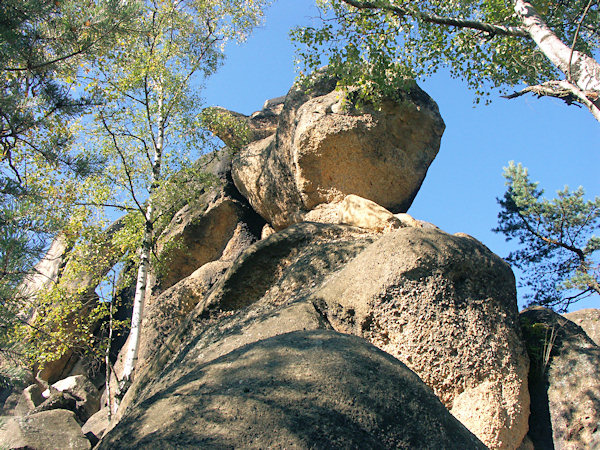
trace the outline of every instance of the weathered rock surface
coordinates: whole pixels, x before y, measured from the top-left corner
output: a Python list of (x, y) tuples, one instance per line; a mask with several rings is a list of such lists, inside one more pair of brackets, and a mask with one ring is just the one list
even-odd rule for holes
[[(75, 407), (73, 410), (83, 424), (100, 409), (100, 399), (101, 395), (97, 388), (93, 385), (89, 379), (82, 375), (77, 375), (68, 377), (53, 384), (50, 390), (45, 391), (43, 394), (49, 401), (54, 393), (67, 393), (75, 399)], [(63, 409), (69, 409), (71, 408), (61, 407)], [(48, 409), (57, 409), (49, 407)]]
[[(100, 442), (98, 449), (155, 447), (160, 448), (465, 448), (485, 448), (471, 433), (452, 417), (428, 388), (400, 362), (359, 338), (328, 331), (303, 331), (281, 335), (245, 346), (205, 364), (200, 363), (182, 377), (170, 377), (160, 392), (147, 398), (120, 421)], [(193, 410), (193, 421), (188, 413)]]
[(82, 432), (73, 412), (59, 409), (46, 411), (24, 417), (15, 417), (9, 420), (0, 435), (0, 448), (19, 449), (54, 450), (59, 449), (87, 450), (91, 448), (90, 443)]
[[(304, 297), (330, 273), (340, 268), (373, 241), (374, 235), (356, 228), (329, 224), (300, 223), (256, 243), (243, 252), (220, 280), (201, 301), (183, 323), (161, 347), (154, 357), (148, 359), (148, 367), (136, 375), (134, 384), (121, 403), (126, 406), (139, 395), (148, 391), (146, 386), (181, 349), (187, 349), (186, 354), (203, 355), (201, 360), (206, 361), (209, 356), (216, 357), (257, 340), (292, 331), (328, 327), (312, 304), (303, 301)], [(198, 361), (195, 355), (189, 360), (192, 366)], [(261, 325), (259, 332), (254, 327), (255, 321)]]
[(410, 227), (397, 230), (384, 235), (338, 272), (329, 277), (310, 297), (336, 330), (364, 337), (383, 350), (395, 356), (417, 373), (426, 384), (430, 386), (452, 413), (490, 448), (517, 448), (526, 434), (529, 409), (527, 382), (528, 361), (519, 330), (514, 277), (508, 265), (476, 240), (465, 235), (453, 236), (437, 230)]
[(94, 445), (99, 441), (104, 434), (109, 425), (108, 414), (108, 408), (104, 407), (90, 417), (82, 427), (82, 432), (88, 439)]
[(177, 213), (159, 240), (158, 252), (161, 256), (164, 267), (162, 274), (157, 277), (161, 288), (155, 288), (153, 292), (162, 292), (189, 275), (204, 264), (219, 259), (227, 245), (234, 235), (239, 223), (248, 221), (248, 216), (252, 214), (245, 205), (236, 199), (224, 195), (208, 203), (204, 197), (199, 201), (185, 207)]
[(600, 346), (600, 309), (589, 308), (563, 314), (564, 317), (580, 326), (585, 332), (596, 344)]
[[(532, 363), (532, 371), (530, 375), (532, 412), (529, 435), (536, 448), (579, 449), (591, 449), (600, 448), (600, 349), (578, 325), (546, 308), (534, 307), (521, 312), (521, 319)], [(549, 350), (549, 361), (544, 358), (545, 348)]]
[(187, 277), (183, 279), (151, 301), (149, 306), (146, 310), (140, 340), (140, 346), (138, 360), (138, 367), (143, 367), (150, 361), (166, 342), (176, 328), (194, 308), (197, 304), (225, 273), (232, 264), (234, 259), (246, 248), (258, 239), (243, 222), (238, 222), (237, 226), (218, 260), (205, 263)]
[(31, 385), (24, 389), (20, 396), (14, 411), (14, 414), (20, 416), (24, 415), (33, 410), (38, 406), (43, 403), (45, 399), (42, 395), (42, 390), (40, 386), (36, 384)]
[[(431, 387), (453, 413), (489, 446), (496, 448), (517, 448), (527, 431), (528, 406), (527, 379), (528, 362), (519, 334), (513, 274), (508, 266), (475, 239), (464, 236), (452, 236), (435, 229), (403, 228), (382, 236), (349, 226), (314, 223), (299, 223), (256, 243), (244, 251), (222, 278), (210, 291), (166, 344), (148, 370), (132, 388), (125, 405), (149, 392), (159, 394), (162, 388), (150, 381), (175, 357), (177, 367), (194, 367), (200, 361), (207, 362), (257, 340), (296, 330), (334, 327), (338, 331), (361, 335), (407, 364)], [(170, 369), (172, 376), (186, 376), (182, 369)]]
[(320, 79), (309, 90), (296, 86), (287, 95), (275, 134), (265, 139), (253, 142), (240, 151), (233, 165), (233, 178), (237, 187), (256, 211), (278, 230), (302, 220), (304, 215), (320, 204), (341, 201), (346, 195), (353, 194), (372, 200), (393, 212), (405, 212), (412, 202), (432, 161), (437, 154), (444, 125), (435, 102), (415, 84), (400, 93), (401, 101), (383, 101), (380, 111), (367, 106), (361, 111), (354, 109), (351, 102), (340, 92), (335, 90), (335, 80)]

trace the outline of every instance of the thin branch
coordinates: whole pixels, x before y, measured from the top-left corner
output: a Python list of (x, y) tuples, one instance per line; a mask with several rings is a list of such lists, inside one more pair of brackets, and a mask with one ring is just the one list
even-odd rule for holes
[(595, 104), (599, 98), (598, 92), (593, 90), (583, 91), (573, 84), (566, 80), (557, 81), (553, 80), (534, 86), (529, 86), (520, 91), (504, 96), (502, 98), (512, 99), (522, 96), (528, 93), (532, 93), (540, 97), (546, 96), (558, 98), (570, 105), (580, 103), (586, 106), (597, 120), (600, 121), (600, 110)]
[(483, 31), (491, 34), (530, 38), (529, 33), (522, 27), (498, 25), (479, 21), (455, 18), (450, 18), (424, 12), (417, 9), (404, 6), (383, 5), (374, 3), (369, 1), (345, 0), (340, 0), (343, 2), (358, 9), (365, 10), (381, 10), (390, 12), (400, 17), (409, 16), (419, 19), (425, 22), (436, 24)]
[(119, 155), (123, 165), (128, 181), (130, 192), (134, 201), (136, 204), (140, 212), (146, 217), (145, 210), (139, 202), (135, 194), (135, 189), (133, 185), (133, 181), (125, 156), (124, 156), (116, 139), (116, 135), (112, 131), (106, 121), (103, 114), (101, 112), (100, 117), (104, 127), (111, 137), (114, 146)]
[(136, 212), (138, 211), (138, 208), (129, 207), (124, 205), (120, 205), (107, 203), (89, 202), (73, 202), (74, 205), (81, 206), (107, 207), (113, 208), (125, 211), (129, 211)]
[(546, 243), (560, 247), (575, 253), (579, 258), (582, 264), (585, 260), (585, 256), (583, 251), (578, 248), (548, 237), (544, 236), (534, 229), (520, 211), (517, 211), (517, 213), (522, 222), (530, 233), (537, 237), (539, 239)]

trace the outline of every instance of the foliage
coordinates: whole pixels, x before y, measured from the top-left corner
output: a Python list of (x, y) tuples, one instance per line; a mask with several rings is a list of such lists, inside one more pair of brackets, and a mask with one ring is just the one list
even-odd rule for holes
[(89, 69), (85, 90), (102, 101), (90, 126), (87, 142), (82, 142), (80, 154), (91, 148), (106, 162), (103, 171), (90, 177), (92, 188), (87, 190), (86, 206), (102, 211), (107, 207), (128, 212), (130, 225), (137, 225), (136, 230), (125, 227), (119, 237), (122, 247), (127, 249), (125, 257), (137, 261), (138, 269), (130, 338), (123, 378), (128, 381), (135, 359), (141, 315), (152, 252), (159, 230), (165, 226), (176, 210), (203, 192), (212, 180), (202, 173), (202, 167), (194, 162), (204, 152), (210, 149), (211, 138), (203, 127), (200, 88), (222, 63), (226, 43), (233, 40), (242, 40), (251, 29), (259, 23), (265, 1), (243, 0), (158, 0), (145, 2), (137, 18), (137, 28), (124, 38), (106, 55), (106, 65)]
[(23, 182), (25, 160), (32, 154), (40, 155), (49, 163), (70, 165), (77, 170), (85, 169), (86, 161), (63, 152), (71, 137), (68, 126), (69, 120), (82, 112), (92, 103), (92, 99), (76, 95), (73, 83), (76, 78), (79, 67), (83, 62), (95, 61), (112, 45), (112, 41), (122, 32), (135, 11), (134, 2), (123, 2), (119, 0), (87, 0), (84, 5), (74, 0), (4, 0), (0, 5), (0, 52), (1, 57), (0, 80), (2, 95), (0, 102), (0, 139), (4, 176), (9, 170), (19, 182)]
[(533, 323), (522, 315), (520, 318), (520, 325), (531, 365), (530, 372), (533, 376), (533, 381), (540, 381), (545, 380), (547, 373), (548, 366), (552, 357), (555, 356), (556, 350), (555, 344), (558, 333), (556, 325), (551, 326), (546, 323), (537, 322)]
[(116, 0), (89, 0), (84, 3), (73, 0), (3, 0), (0, 4), (0, 162), (0, 320), (0, 349), (6, 350), (8, 336), (20, 322), (16, 313), (26, 305), (27, 300), (17, 288), (32, 271), (33, 264), (42, 257), (50, 241), (69, 224), (77, 185), (91, 172), (99, 168), (102, 162), (93, 155), (78, 154), (71, 149), (72, 138), (79, 130), (73, 121), (95, 103), (92, 97), (82, 95), (75, 85), (83, 63), (95, 64), (112, 44), (115, 38), (125, 30), (137, 7), (135, 3)]
[(527, 169), (511, 162), (504, 172), (508, 188), (502, 199), (497, 199), (501, 207), (498, 227), (494, 231), (505, 235), (507, 240), (517, 239), (521, 248), (509, 254), (507, 261), (524, 272), (524, 279), (521, 285), (532, 291), (525, 294), (530, 303), (551, 307), (564, 311), (574, 302), (589, 295), (600, 294), (600, 266), (598, 257), (600, 246), (600, 237), (593, 234), (600, 228), (600, 197), (586, 201), (581, 187), (572, 192), (566, 187), (557, 193), (557, 197), (551, 200), (542, 197), (544, 192), (538, 188), (538, 183), (530, 182)]
[[(515, 12), (514, 3), (501, 0), (484, 0), (476, 1), (452, 0), (419, 2), (406, 0), (319, 0), (322, 22), (320, 26), (297, 28), (291, 34), (298, 47), (298, 59), (308, 73), (324, 64), (328, 64), (328, 70), (341, 78), (341, 86), (358, 86), (365, 97), (393, 96), (403, 79), (426, 77), (446, 67), (454, 77), (464, 80), (475, 92), (477, 101), (489, 95), (489, 88), (505, 92), (508, 87), (522, 84), (535, 85), (559, 77), (559, 70), (544, 54), (524, 29), (521, 19)], [(563, 42), (572, 43), (577, 33), (576, 50), (592, 55), (597, 55), (600, 42), (600, 31), (596, 25), (600, 20), (600, 5), (593, 1), (582, 19), (582, 13), (588, 5), (588, 0), (561, 1), (541, 0), (536, 2), (537, 11)]]

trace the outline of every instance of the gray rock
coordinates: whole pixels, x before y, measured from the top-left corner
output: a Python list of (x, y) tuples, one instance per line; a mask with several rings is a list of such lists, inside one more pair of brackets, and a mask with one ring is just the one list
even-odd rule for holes
[(34, 409), (45, 401), (45, 399), (42, 395), (42, 390), (40, 386), (36, 384), (26, 387), (20, 396), (17, 404), (14, 410), (14, 414), (18, 416), (25, 415)]
[(444, 125), (435, 102), (415, 84), (406, 90), (399, 92), (400, 101), (384, 101), (379, 109), (367, 105), (360, 111), (353, 108), (351, 100), (335, 89), (336, 80), (319, 79), (309, 90), (299, 86), (293, 87), (287, 96), (275, 135), (252, 143), (241, 150), (234, 160), (232, 174), (235, 184), (257, 212), (277, 230), (303, 220), (304, 215), (320, 204), (341, 201), (346, 195), (355, 194), (373, 201), (395, 213), (406, 211), (412, 202), (439, 148)]
[[(76, 375), (60, 380), (52, 385), (51, 391), (55, 390), (59, 392), (53, 394), (48, 398), (47, 403), (55, 394), (62, 393), (68, 394), (75, 399), (75, 408), (73, 410), (77, 415), (81, 422), (84, 423), (94, 414), (100, 409), (100, 399), (101, 395), (97, 388), (93, 385), (89, 379), (82, 375)], [(72, 409), (65, 406), (60, 406), (61, 409)], [(46, 409), (57, 409), (55, 407)]]
[(15, 417), (9, 420), (0, 433), (0, 448), (17, 449), (54, 450), (59, 449), (86, 450), (91, 448), (90, 443), (82, 432), (73, 412), (59, 409), (46, 411), (24, 417)]
[(593, 341), (598, 345), (600, 345), (600, 309), (588, 308), (563, 314), (564, 317), (580, 326)]
[[(326, 224), (300, 223), (253, 244), (243, 252), (186, 319), (152, 357), (147, 359), (147, 367), (136, 375), (136, 380), (121, 404), (126, 406), (140, 395), (148, 391), (147, 384), (162, 371), (165, 365), (178, 353), (186, 348), (186, 354), (203, 354), (202, 359), (219, 356), (240, 346), (271, 336), (297, 330), (321, 328), (328, 326), (311, 303), (302, 302), (303, 298), (333, 271), (337, 270), (354, 257), (373, 241), (373, 235), (353, 227)], [(253, 327), (254, 321), (264, 325), (259, 332)], [(180, 353), (177, 360), (183, 358)]]
[(94, 444), (98, 442), (104, 434), (105, 430), (109, 427), (108, 412), (108, 408), (104, 407), (90, 417), (82, 427), (83, 434), (87, 436), (90, 441)]
[(400, 362), (359, 338), (328, 331), (301, 331), (281, 335), (245, 346), (205, 364), (199, 361), (184, 377), (165, 377), (162, 389), (134, 407), (100, 442), (98, 449), (127, 448), (371, 448), (486, 448), (467, 429), (451, 416), (427, 386)]
[(509, 266), (477, 240), (466, 235), (453, 236), (438, 230), (408, 227), (384, 235), (341, 269), (327, 278), (309, 297), (336, 330), (361, 336), (406, 364), (434, 391), (451, 412), (489, 447), (513, 449), (519, 446), (528, 429), (529, 401), (527, 384), (528, 362), (519, 327), (514, 276)]
[(532, 412), (529, 435), (536, 448), (579, 449), (593, 449), (600, 448), (600, 349), (578, 325), (546, 308), (534, 307), (524, 310), (521, 314), (521, 320), (532, 364), (532, 370), (530, 375)]

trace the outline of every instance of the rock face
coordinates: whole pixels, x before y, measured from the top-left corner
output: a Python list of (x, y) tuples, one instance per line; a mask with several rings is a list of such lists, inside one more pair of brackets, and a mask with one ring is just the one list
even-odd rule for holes
[[(556, 449), (587, 449), (600, 448), (600, 349), (579, 326), (546, 308), (536, 307), (527, 309), (521, 313), (521, 319), (532, 363), (532, 371), (530, 375), (532, 412), (529, 435), (536, 448), (548, 448), (553, 445)], [(545, 358), (545, 348), (549, 352)]]
[(77, 450), (86, 450), (91, 448), (90, 442), (86, 438), (76, 420), (73, 412), (59, 409), (41, 412), (25, 417), (17, 417), (10, 419), (0, 434), (0, 448), (20, 449), (53, 450), (57, 448)]
[[(116, 426), (100, 443), (98, 449), (155, 447), (163, 448), (486, 448), (448, 413), (440, 402), (418, 378), (400, 362), (358, 338), (329, 331), (300, 331), (262, 340), (190, 369), (186, 375), (171, 379), (161, 392), (148, 397)], [(186, 420), (190, 410), (194, 411), (195, 420)]]
[(152, 381), (161, 372), (160, 378), (178, 379), (186, 376), (188, 368), (217, 359), (245, 345), (287, 332), (330, 328), (363, 337), (410, 366), (435, 392), (452, 413), (487, 445), (494, 448), (517, 448), (527, 431), (528, 404), (527, 383), (527, 360), (516, 323), (517, 315), (513, 276), (507, 265), (476, 240), (465, 236), (451, 236), (436, 229), (404, 228), (382, 235), (345, 225), (299, 223), (257, 242), (242, 253), (162, 347), (145, 372), (141, 374), (122, 403), (136, 409), (149, 395), (161, 395), (165, 385)]
[[(345, 95), (334, 90), (336, 81), (319, 77), (310, 89), (294, 87), (285, 98), (266, 103), (264, 109), (248, 117), (218, 108), (208, 112), (218, 118), (215, 132), (234, 149), (246, 138), (249, 142), (230, 160), (224, 158), (208, 170), (219, 182), (209, 188), (198, 180), (199, 190), (178, 212), (162, 231), (155, 249), (162, 262), (150, 275), (137, 364), (132, 383), (98, 448), (474, 448), (515, 449), (540, 444), (533, 433), (527, 441), (529, 406), (528, 380), (529, 362), (518, 317), (514, 277), (508, 265), (478, 241), (464, 234), (450, 235), (429, 224), (405, 214), (438, 150), (444, 126), (434, 102), (414, 84), (398, 94), (399, 101), (384, 100), (379, 107), (354, 108), (352, 91)], [(570, 437), (586, 445), (595, 445), (592, 423), (598, 419), (585, 408), (595, 407), (597, 372), (580, 389), (577, 406), (559, 402), (564, 382), (575, 384), (557, 358), (547, 396), (561, 418), (553, 418), (558, 435), (550, 437), (550, 446), (571, 445)], [(99, 437), (107, 421), (100, 413), (98, 430), (92, 421), (83, 427), (92, 439)], [(569, 407), (578, 412), (576, 418), (567, 418)], [(576, 362), (577, 367), (588, 368), (588, 362)], [(117, 386), (112, 379), (110, 396)], [(119, 359), (114, 368), (121, 374)]]
[(413, 370), (430, 386), (452, 413), (490, 448), (516, 448), (526, 434), (529, 411), (527, 381), (528, 361), (518, 328), (518, 315), (513, 275), (508, 265), (476, 240), (465, 235), (453, 236), (437, 230), (410, 227), (397, 230), (383, 236), (337, 273), (328, 278), (310, 297), (336, 330), (364, 337), (383, 350), (397, 357)]
[(242, 149), (234, 161), (233, 178), (237, 187), (259, 214), (277, 230), (302, 220), (305, 214), (321, 204), (341, 201), (347, 194), (354, 194), (373, 201), (393, 212), (405, 212), (411, 204), (439, 147), (444, 125), (435, 102), (415, 84), (399, 94), (401, 101), (384, 101), (379, 110), (367, 107), (359, 111), (353, 108), (352, 102), (340, 92), (335, 90), (335, 80), (321, 79), (307, 92), (304, 88), (296, 86), (287, 95), (275, 134), (265, 139), (254, 142)]
[(588, 337), (594, 341), (596, 345), (600, 345), (600, 309), (595, 309), (589, 308), (564, 314), (564, 317), (580, 326), (584, 330)]

